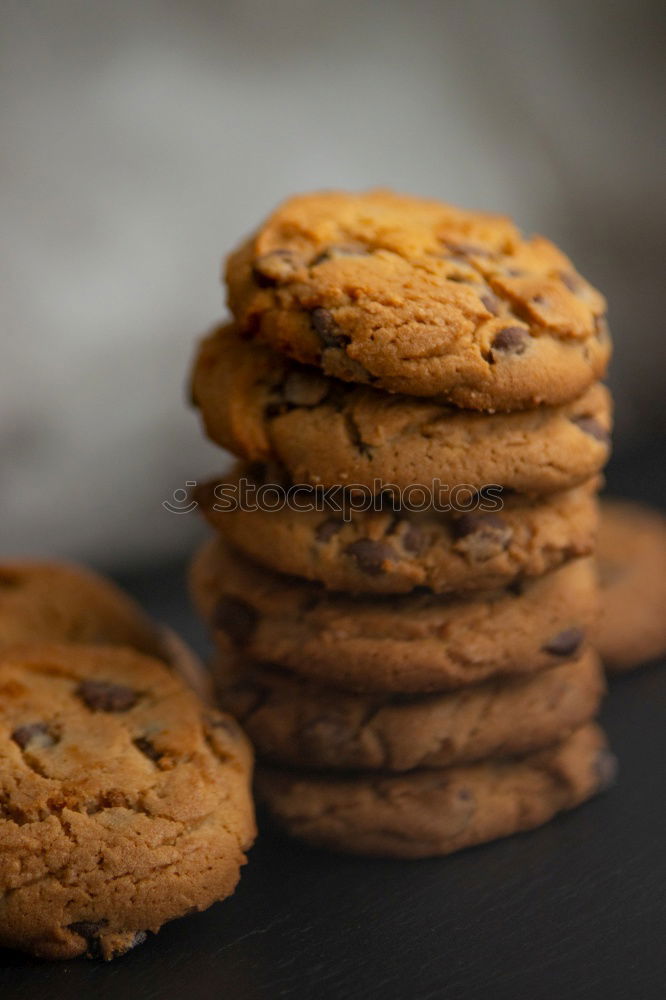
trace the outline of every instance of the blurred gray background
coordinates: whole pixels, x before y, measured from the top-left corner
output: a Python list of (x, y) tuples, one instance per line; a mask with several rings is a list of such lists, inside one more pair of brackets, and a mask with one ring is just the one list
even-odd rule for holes
[(617, 451), (622, 456), (664, 431), (663, 269), (664, 265), (663, 3), (638, 2), (497, 2), (244, 0), (24, 1), (3, 3), (3, 276), (0, 374), (1, 552), (64, 554), (119, 568), (161, 559), (184, 551), (202, 530), (195, 516), (168, 514), (160, 504), (186, 482), (217, 473), (229, 459), (203, 441), (195, 417), (185, 406), (183, 387), (195, 339), (221, 312), (220, 259), (282, 197), (304, 189), (384, 185), (513, 215), (525, 229), (545, 232), (563, 245), (583, 272), (608, 295), (617, 347), (612, 380), (618, 411)]

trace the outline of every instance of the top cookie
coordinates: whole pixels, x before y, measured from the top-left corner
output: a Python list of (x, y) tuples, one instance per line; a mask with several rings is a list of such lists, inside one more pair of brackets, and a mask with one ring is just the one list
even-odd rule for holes
[(386, 190), (363, 193), (325, 192), (293, 197), (280, 206), (250, 239), (230, 256), (226, 270), (229, 304), (244, 332), (255, 335), (302, 363), (320, 366), (326, 373), (348, 381), (374, 384), (391, 392), (441, 398), (464, 408), (510, 410), (567, 402), (604, 374), (610, 352), (603, 297), (574, 270), (572, 262), (544, 237), (524, 238), (510, 220), (500, 216), (465, 211), (439, 202), (397, 195)]

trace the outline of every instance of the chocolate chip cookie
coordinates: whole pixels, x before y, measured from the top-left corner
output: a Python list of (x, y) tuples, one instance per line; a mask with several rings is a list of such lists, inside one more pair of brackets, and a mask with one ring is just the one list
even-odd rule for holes
[(520, 755), (554, 744), (597, 714), (605, 684), (598, 655), (588, 647), (579, 658), (524, 677), (494, 680), (446, 694), (416, 695), (372, 695), (350, 694), (312, 682), (291, 672), (247, 664), (234, 667), (229, 659), (219, 656), (214, 666), (220, 704), (241, 722), (261, 758), (285, 766), (336, 769), (407, 771), (417, 768), (436, 768), (488, 758)]
[(0, 651), (16, 644), (45, 641), (126, 646), (159, 658), (173, 666), (204, 699), (210, 698), (210, 678), (199, 660), (172, 630), (155, 624), (132, 599), (107, 579), (83, 567), (69, 564), (15, 560), (0, 562)]
[(629, 670), (666, 653), (666, 519), (661, 513), (635, 503), (603, 500), (598, 552), (602, 601), (602, 617), (593, 638), (607, 667), (614, 671)]
[(394, 395), (368, 387), (350, 385), (298, 365), (243, 339), (233, 327), (221, 327), (201, 343), (193, 375), (193, 395), (209, 438), (248, 461), (274, 460), (285, 467), (293, 483), (321, 484), (325, 487), (354, 484), (376, 493), (388, 484), (405, 491), (421, 483), (446, 499), (454, 487), (470, 487), (476, 490), (495, 484), (522, 493), (543, 494), (568, 489), (594, 476), (607, 461), (610, 447), (610, 396), (604, 386), (596, 383), (571, 403), (508, 414), (486, 414), (461, 411), (434, 401)]
[(342, 777), (263, 766), (257, 770), (257, 792), (273, 820), (290, 835), (318, 847), (357, 854), (409, 858), (441, 855), (540, 826), (560, 811), (573, 808), (611, 784), (615, 774), (615, 761), (599, 728), (592, 724), (583, 726), (554, 747), (523, 756), (429, 770), (417, 770), (405, 775), (391, 776), (364, 773)]
[(233, 718), (207, 709), (161, 662), (118, 647), (34, 644), (0, 652), (0, 946), (19, 948), (44, 958), (66, 959), (85, 954), (110, 959), (135, 946), (167, 921), (208, 906), (233, 892), (255, 831), (250, 791), (251, 753), (247, 741)]
[(534, 672), (573, 657), (581, 648), (586, 628), (594, 622), (598, 612), (598, 591), (594, 563), (591, 559), (575, 560), (557, 570), (524, 584), (463, 599), (423, 593), (393, 596), (365, 596), (361, 598), (328, 592), (321, 586), (276, 574), (257, 566), (217, 538), (206, 544), (195, 558), (191, 572), (191, 590), (199, 612), (211, 628), (221, 651), (238, 652), (250, 660), (277, 665), (334, 686), (361, 691), (423, 692), (454, 689), (496, 676)]
[(391, 392), (420, 396), (438, 396), (464, 408), (507, 411), (572, 400), (603, 375), (610, 352), (603, 297), (575, 271), (570, 260), (543, 237), (524, 238), (509, 219), (383, 191), (358, 194), (328, 192), (297, 196), (282, 204), (229, 259), (226, 271), (229, 305), (242, 329), (299, 361), (316, 366), (339, 379), (373, 384)]
[(530, 501), (512, 494), (491, 504), (489, 497), (478, 509), (463, 513), (396, 509), (390, 498), (379, 510), (350, 510), (343, 492), (302, 488), (295, 493), (282, 474), (264, 466), (240, 464), (227, 476), (199, 488), (195, 494), (209, 523), (240, 551), (268, 568), (323, 583), (327, 589), (359, 593), (403, 593), (423, 586), (435, 592), (468, 592), (505, 586), (518, 578), (541, 575), (572, 558), (593, 552), (598, 518), (595, 479), (573, 489)]

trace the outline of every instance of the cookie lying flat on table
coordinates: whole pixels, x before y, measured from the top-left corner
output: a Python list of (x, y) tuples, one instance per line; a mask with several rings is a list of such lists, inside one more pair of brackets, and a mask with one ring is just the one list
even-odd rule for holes
[(602, 603), (601, 621), (594, 634), (594, 641), (608, 669), (614, 671), (628, 670), (666, 654), (666, 516), (639, 504), (605, 499), (602, 503), (598, 550)]
[(596, 620), (598, 605), (596, 573), (592, 559), (578, 560), (518, 588), (490, 592), (466, 599), (455, 599), (427, 593), (359, 598), (327, 592), (321, 586), (279, 575), (258, 567), (218, 538), (206, 543), (195, 557), (191, 571), (191, 589), (197, 609), (211, 628), (221, 652), (237, 652), (248, 660), (279, 665), (328, 684), (350, 690), (420, 692), (451, 689), (496, 676), (533, 672), (573, 657), (581, 648), (586, 628)]
[(111, 647), (41, 644), (12, 648), (0, 654), (0, 945), (22, 949), (40, 957), (64, 959), (84, 954), (109, 959), (130, 949), (167, 921), (208, 906), (233, 892), (254, 834), (253, 806), (249, 789), (253, 757), (248, 743), (234, 719), (208, 709), (161, 663), (133, 651)]
[(328, 487), (354, 483), (378, 493), (377, 481), (406, 490), (418, 483), (431, 487), (435, 480), (444, 488), (464, 484), (479, 489), (494, 483), (521, 493), (549, 493), (570, 488), (594, 476), (607, 461), (610, 450), (611, 402), (607, 388), (596, 383), (569, 404), (507, 414), (486, 414), (457, 410), (432, 400), (394, 395), (368, 387), (350, 385), (302, 367), (242, 338), (232, 326), (221, 327), (202, 342), (195, 363), (192, 384), (193, 400), (200, 410), (206, 433), (213, 441), (248, 461), (273, 460), (284, 466), (293, 482), (321, 484)]
[(422, 396), (441, 396), (464, 408), (510, 410), (571, 401), (604, 373), (610, 351), (603, 297), (575, 272), (570, 260), (542, 236), (526, 240), (508, 218), (463, 210), (447, 204), (380, 191), (361, 193), (323, 192), (295, 197), (282, 204), (247, 242), (230, 256), (226, 272), (229, 304), (241, 328), (301, 362), (320, 366), (327, 374), (354, 382), (370, 382), (391, 392)]
[(172, 630), (155, 624), (133, 600), (110, 581), (98, 574), (73, 564), (13, 560), (0, 563), (0, 651), (13, 645), (37, 642), (66, 642), (126, 646), (161, 659), (176, 669), (205, 700), (210, 699), (210, 681), (207, 673), (198, 659)]
[(317, 847), (358, 854), (410, 858), (441, 855), (537, 827), (561, 811), (571, 809), (606, 788), (613, 780), (616, 764), (599, 727), (587, 724), (552, 748), (519, 758), (491, 760), (436, 770), (417, 770), (398, 777), (363, 773), (341, 777), (262, 766), (257, 772), (256, 790), (274, 822), (288, 834)]
[(588, 647), (580, 658), (525, 677), (495, 680), (446, 694), (400, 696), (350, 694), (314, 683), (298, 675), (250, 664), (234, 668), (220, 656), (213, 665), (220, 705), (241, 722), (261, 758), (281, 765), (339, 770), (360, 769), (402, 772), (418, 768), (437, 768), (486, 758), (524, 754), (559, 741), (596, 715), (605, 687), (603, 671), (597, 654)]
[(573, 558), (593, 552), (598, 520), (595, 479), (575, 489), (531, 500), (511, 495), (501, 499), (503, 509), (496, 511), (475, 510), (465, 513), (395, 511), (389, 502), (384, 510), (356, 510), (344, 516), (339, 499), (324, 505), (322, 493), (300, 489), (296, 502), (272, 509), (237, 502), (235, 509), (219, 509), (219, 488), (233, 490), (233, 498), (239, 496), (242, 482), (270, 489), (274, 481), (284, 497), (290, 485), (263, 467), (239, 464), (228, 476), (199, 488), (194, 495), (211, 526), (249, 557), (273, 570), (323, 583), (327, 589), (359, 593), (405, 593), (422, 586), (437, 593), (474, 591), (505, 586), (520, 577), (539, 576)]

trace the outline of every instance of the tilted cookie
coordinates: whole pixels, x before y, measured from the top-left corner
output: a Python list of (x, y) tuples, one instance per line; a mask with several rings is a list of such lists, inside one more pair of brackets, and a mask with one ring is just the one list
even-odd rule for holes
[(85, 954), (110, 959), (136, 945), (167, 921), (205, 907), (233, 892), (255, 831), (250, 789), (252, 751), (234, 719), (208, 709), (160, 662), (130, 650), (115, 647), (38, 644), (8, 649), (0, 654), (0, 946), (19, 948), (41, 957), (63, 959)]
[(210, 679), (199, 660), (171, 630), (153, 622), (131, 598), (111, 582), (100, 575), (80, 566), (65, 563), (13, 560), (0, 563), (0, 651), (13, 645), (44, 641), (127, 646), (163, 660), (176, 669), (205, 700), (210, 699)]
[(355, 597), (327, 592), (323, 587), (261, 569), (218, 538), (202, 546), (191, 568), (191, 590), (199, 612), (212, 630), (221, 652), (234, 650), (250, 660), (281, 666), (331, 685), (358, 691), (425, 692), (435, 690), (450, 690), (496, 676), (534, 672), (573, 657), (581, 648), (585, 631), (598, 615), (598, 588), (593, 560), (575, 560), (557, 570), (519, 586), (463, 599), (425, 593), (391, 596)]
[(559, 407), (540, 407), (526, 412), (488, 414), (457, 410), (435, 401), (394, 395), (368, 387), (350, 385), (301, 366), (242, 338), (232, 326), (220, 327), (201, 343), (193, 372), (192, 394), (209, 438), (248, 461), (273, 460), (283, 465), (294, 483), (315, 483), (327, 487), (357, 484), (378, 493), (380, 483), (406, 489), (416, 484), (442, 484), (442, 488), (468, 484), (476, 489), (495, 484), (523, 493), (543, 494), (570, 488), (594, 476), (607, 461), (610, 448), (611, 400), (606, 388), (596, 383), (575, 400)]
[(408, 858), (419, 858), (447, 854), (461, 849), (534, 828), (550, 820), (557, 813), (574, 807), (608, 787), (615, 775), (615, 761), (598, 726), (587, 724), (552, 748), (522, 757), (492, 760), (434, 770), (418, 770), (397, 776), (362, 773), (343, 777), (263, 766), (257, 769), (257, 793), (273, 820), (288, 834), (317, 847), (356, 854)]
[(607, 667), (613, 671), (628, 670), (666, 654), (666, 519), (662, 513), (635, 503), (603, 500), (598, 550), (602, 605), (601, 619), (594, 633), (594, 641)]
[(237, 664), (219, 655), (213, 666), (220, 705), (242, 723), (260, 758), (285, 766), (341, 770), (358, 769), (401, 772), (419, 768), (436, 768), (488, 758), (521, 755), (553, 744), (596, 715), (605, 686), (603, 672), (597, 654), (588, 647), (579, 658), (524, 677), (489, 681), (446, 694), (416, 695), (392, 695), (351, 694), (314, 683), (293, 673), (252, 664)]
[(239, 464), (230, 474), (199, 488), (194, 494), (211, 526), (249, 557), (273, 570), (321, 582), (327, 589), (359, 593), (405, 593), (421, 586), (438, 593), (475, 591), (506, 586), (519, 577), (539, 576), (575, 557), (587, 555), (593, 551), (598, 520), (597, 481), (592, 479), (582, 486), (531, 501), (513, 494), (466, 513), (398, 510), (388, 501), (381, 510), (349, 510), (336, 490), (330, 496), (314, 488), (298, 490), (292, 497), (290, 484), (264, 466)]
[(230, 258), (226, 271), (229, 304), (241, 328), (301, 362), (320, 366), (326, 373), (345, 380), (372, 383), (391, 392), (421, 396), (439, 396), (465, 408), (505, 411), (570, 401), (603, 375), (610, 353), (603, 297), (575, 271), (570, 260), (542, 236), (525, 239), (509, 219), (383, 191), (358, 194), (327, 192), (298, 196), (282, 204)]

